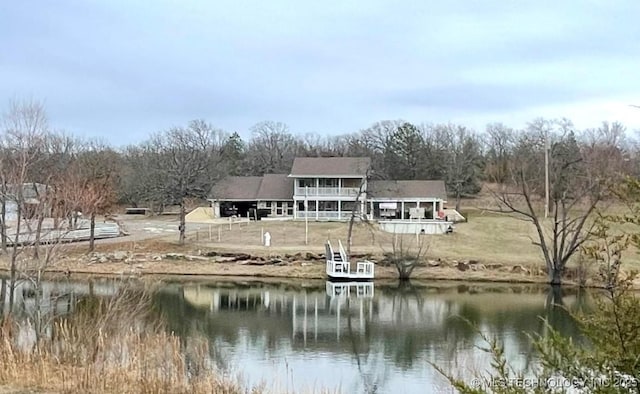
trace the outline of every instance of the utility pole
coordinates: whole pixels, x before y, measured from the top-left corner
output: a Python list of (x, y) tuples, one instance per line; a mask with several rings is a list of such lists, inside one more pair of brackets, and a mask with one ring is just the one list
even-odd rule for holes
[(545, 158), (545, 197), (544, 216), (546, 220), (549, 214), (549, 135), (549, 131), (545, 130), (544, 144)]
[(308, 186), (305, 186), (305, 198), (304, 202), (305, 214), (305, 245), (308, 245)]

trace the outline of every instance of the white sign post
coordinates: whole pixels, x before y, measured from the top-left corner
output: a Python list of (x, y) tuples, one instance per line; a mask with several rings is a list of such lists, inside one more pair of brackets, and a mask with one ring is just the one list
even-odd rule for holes
[(271, 236), (269, 232), (268, 231), (264, 233), (264, 246), (269, 247), (270, 247), (271, 241)]

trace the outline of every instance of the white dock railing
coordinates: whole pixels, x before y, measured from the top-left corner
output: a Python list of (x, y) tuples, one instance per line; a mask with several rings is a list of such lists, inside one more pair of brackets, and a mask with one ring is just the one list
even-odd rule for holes
[(336, 278), (362, 280), (374, 279), (374, 263), (366, 260), (362, 261), (356, 263), (356, 268), (355, 272), (351, 272), (350, 267), (350, 262), (341, 241), (338, 239), (338, 251), (335, 251), (328, 240), (325, 245), (326, 253), (326, 273), (329, 277)]
[(358, 262), (357, 264), (357, 268), (356, 273), (359, 275), (373, 275), (374, 269), (374, 265), (373, 263), (368, 261), (363, 261), (365, 262)]
[(342, 261), (348, 261), (348, 257), (340, 240), (338, 240), (339, 244), (339, 251)]

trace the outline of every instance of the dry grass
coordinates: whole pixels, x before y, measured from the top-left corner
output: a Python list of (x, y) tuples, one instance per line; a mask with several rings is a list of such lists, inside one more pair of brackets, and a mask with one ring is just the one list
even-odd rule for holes
[[(534, 235), (531, 224), (502, 215), (474, 212), (467, 223), (458, 223), (452, 235), (426, 235), (429, 246), (427, 258), (463, 259), (473, 259), (491, 263), (516, 264), (527, 264), (542, 263), (542, 257), (537, 247), (532, 244), (530, 237)], [(290, 221), (282, 222), (263, 221), (232, 225), (231, 230), (227, 224), (220, 227), (220, 239), (218, 243), (218, 227), (213, 225), (210, 240), (208, 228), (196, 232), (190, 232), (188, 240), (204, 246), (231, 251), (270, 254), (303, 252), (308, 251), (320, 253), (324, 251), (324, 243), (327, 239), (336, 240), (340, 239), (346, 246), (347, 232), (347, 224), (343, 222), (309, 222), (308, 244), (305, 245), (305, 223), (300, 221)], [(354, 227), (352, 249), (353, 253), (378, 255), (391, 252), (394, 235), (380, 230), (374, 225), (360, 223)], [(415, 234), (397, 235), (403, 238), (405, 244), (417, 247)], [(270, 248), (262, 247), (261, 236), (266, 231), (270, 232), (272, 244)]]
[(189, 340), (184, 347), (178, 337), (165, 333), (150, 316), (145, 297), (138, 293), (124, 293), (117, 297), (89, 305), (78, 305), (79, 311), (72, 317), (56, 321), (51, 328), (50, 333), (29, 346), (18, 340), (29, 328), (28, 324), (5, 321), (0, 330), (0, 384), (14, 388), (65, 393), (241, 393), (248, 392), (234, 381), (223, 378), (208, 366), (208, 350), (206, 340)]

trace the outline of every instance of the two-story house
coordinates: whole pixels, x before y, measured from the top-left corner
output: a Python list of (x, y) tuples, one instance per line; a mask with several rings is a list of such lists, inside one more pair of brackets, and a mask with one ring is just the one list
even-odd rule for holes
[(371, 180), (371, 159), (367, 157), (295, 157), (290, 174), (266, 174), (261, 177), (228, 177), (220, 181), (212, 188), (209, 199), (214, 210), (214, 217), (237, 216), (245, 217), (256, 207), (261, 213), (266, 212), (268, 218), (282, 218), (320, 220), (348, 220), (354, 212), (367, 215), (369, 219), (381, 221), (414, 220), (426, 221), (443, 219), (446, 196), (445, 183), (440, 180)]
[(366, 202), (367, 179), (370, 171), (371, 159), (366, 157), (313, 157), (311, 158), (295, 158), (292, 167), (289, 177), (294, 179), (294, 188), (293, 192), (294, 208), (293, 214), (295, 219), (306, 218), (317, 220), (322, 219), (332, 219), (339, 220), (351, 217), (353, 211), (365, 212)]

